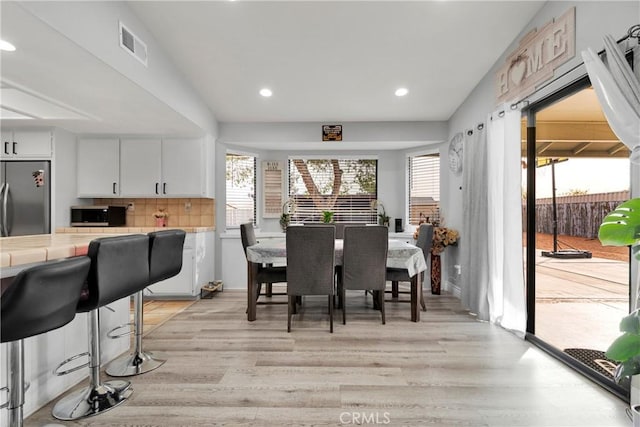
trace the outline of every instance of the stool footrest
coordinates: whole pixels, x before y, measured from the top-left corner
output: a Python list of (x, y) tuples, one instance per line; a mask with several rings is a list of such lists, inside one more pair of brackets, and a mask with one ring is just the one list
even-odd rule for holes
[(85, 367), (89, 366), (89, 361), (81, 365), (72, 368), (65, 371), (59, 371), (63, 366), (81, 357), (89, 356), (89, 352), (84, 352), (73, 356), (67, 359), (62, 362), (54, 369), (53, 374), (57, 376), (61, 376), (69, 374)]
[(142, 374), (158, 368), (166, 362), (167, 358), (164, 354), (147, 351), (140, 351), (123, 355), (112, 361), (105, 370), (107, 374), (113, 377), (124, 377)]
[(108, 330), (107, 337), (108, 337), (112, 339), (115, 339), (131, 335), (134, 333), (132, 329), (130, 329), (126, 332), (115, 334), (115, 331), (122, 329), (126, 327), (130, 327), (134, 325), (132, 322), (129, 322), (115, 327), (109, 331)]

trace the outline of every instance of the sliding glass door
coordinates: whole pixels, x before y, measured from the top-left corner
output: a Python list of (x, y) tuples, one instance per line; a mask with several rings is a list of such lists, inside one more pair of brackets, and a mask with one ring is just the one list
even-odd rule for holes
[(617, 336), (620, 319), (629, 312), (630, 278), (630, 253), (627, 247), (603, 247), (597, 238), (599, 225), (605, 215), (630, 197), (630, 171), (629, 152), (610, 129), (587, 78), (529, 109), (523, 123), (523, 180), (523, 199), (527, 220), (525, 229), (528, 300), (528, 332), (531, 340), (574, 367), (621, 395), (626, 395), (625, 385), (619, 386), (612, 381), (615, 363), (606, 359), (603, 352)]

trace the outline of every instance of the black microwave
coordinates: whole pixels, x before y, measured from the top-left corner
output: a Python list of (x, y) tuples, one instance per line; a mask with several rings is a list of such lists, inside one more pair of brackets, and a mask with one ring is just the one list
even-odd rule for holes
[(85, 226), (100, 227), (113, 227), (126, 225), (126, 206), (71, 206), (71, 226), (77, 226), (81, 227)]

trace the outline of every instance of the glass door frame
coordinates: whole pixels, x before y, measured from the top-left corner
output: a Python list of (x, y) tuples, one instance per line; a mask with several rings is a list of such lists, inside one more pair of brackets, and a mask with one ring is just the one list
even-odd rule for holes
[[(536, 203), (536, 167), (527, 167), (526, 228), (526, 260), (525, 265), (526, 271), (525, 284), (526, 288), (527, 322), (526, 339), (549, 354), (616, 395), (625, 401), (629, 402), (629, 390), (615, 383), (608, 378), (584, 365), (557, 348), (551, 345), (535, 335), (536, 305), (536, 239), (529, 234), (533, 232), (535, 237), (536, 223), (535, 209)], [(527, 118), (526, 139), (527, 165), (536, 165), (536, 113), (556, 102), (590, 86), (589, 76), (585, 75), (555, 92), (523, 108), (521, 113)], [(629, 301), (631, 301), (631, 285), (629, 286)], [(631, 268), (630, 269), (629, 285), (631, 284)]]

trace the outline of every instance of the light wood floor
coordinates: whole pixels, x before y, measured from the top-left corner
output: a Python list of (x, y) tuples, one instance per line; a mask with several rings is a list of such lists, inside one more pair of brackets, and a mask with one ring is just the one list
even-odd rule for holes
[(336, 309), (334, 334), (328, 332), (325, 298), (318, 300), (307, 299), (302, 312), (294, 318), (292, 334), (286, 333), (286, 305), (258, 306), (258, 321), (246, 322), (244, 292), (226, 290), (211, 299), (199, 300), (145, 336), (145, 348), (165, 351), (170, 360), (158, 370), (131, 378), (135, 392), (125, 404), (99, 416), (72, 423), (58, 423), (50, 417), (51, 404), (27, 419), (26, 426), (39, 426), (50, 423), (78, 426), (189, 426), (220, 425), (291, 426), (336, 426), (357, 424), (403, 426), (628, 426), (624, 403), (532, 346), (498, 327), (476, 321), (463, 310), (455, 297), (427, 295), (427, 311), (419, 324), (410, 322), (409, 304), (387, 303), (387, 325), (381, 325), (378, 312), (370, 310), (370, 296), (366, 307), (362, 292), (348, 295), (347, 326), (341, 325), (341, 312)]

